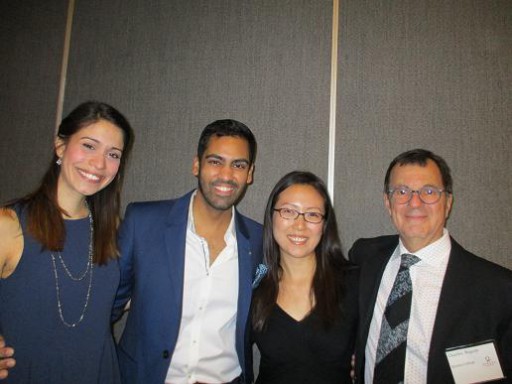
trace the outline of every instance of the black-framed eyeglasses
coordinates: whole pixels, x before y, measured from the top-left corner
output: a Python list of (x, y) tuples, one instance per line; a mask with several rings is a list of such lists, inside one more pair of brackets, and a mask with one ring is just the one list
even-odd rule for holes
[(274, 211), (277, 211), (283, 219), (290, 220), (296, 220), (299, 216), (303, 216), (304, 220), (310, 223), (317, 224), (323, 221), (324, 215), (318, 212), (310, 211), (312, 212), (300, 212), (297, 210), (290, 208), (281, 208), (277, 209), (274, 209)]
[(416, 193), (421, 201), (426, 204), (433, 204), (437, 203), (440, 199), (443, 193), (449, 193), (442, 189), (431, 186), (425, 186), (417, 190), (414, 190), (406, 186), (398, 186), (387, 191), (388, 196), (395, 202), (399, 204), (405, 204), (409, 202), (412, 198), (413, 194)]

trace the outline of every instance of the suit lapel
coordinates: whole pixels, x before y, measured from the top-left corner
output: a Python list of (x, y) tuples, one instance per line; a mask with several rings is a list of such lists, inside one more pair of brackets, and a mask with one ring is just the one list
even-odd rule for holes
[(365, 350), (371, 322), (378, 292), (383, 273), (388, 261), (392, 255), (394, 250), (398, 244), (398, 236), (389, 236), (382, 239), (376, 244), (365, 246), (361, 245), (361, 250), (356, 252), (355, 259), (356, 263), (360, 265), (359, 302), (359, 313), (360, 317), (356, 350), (356, 371), (358, 374), (357, 382), (364, 383)]
[(455, 346), (453, 345), (447, 345), (458, 322), (456, 315), (464, 314), (467, 308), (469, 308), (467, 295), (462, 292), (464, 282), (468, 282), (464, 274), (465, 269), (463, 256), (464, 250), (451, 238), (452, 247), (442, 287), (430, 346), (427, 375), (427, 382), (432, 383), (438, 382), (436, 375), (449, 370), (448, 362), (445, 356), (445, 348)]
[(188, 215), (191, 192), (183, 197), (177, 200), (169, 212), (164, 235), (165, 239), (165, 256), (169, 273), (169, 277), (173, 288), (172, 291), (175, 295), (175, 302), (181, 307), (183, 295), (184, 277), (184, 269), (186, 242), (186, 236)]
[(235, 209), (235, 219), (237, 242), (239, 274), (239, 287), (237, 305), (236, 334), (236, 347), (242, 369), (245, 370), (245, 356), (244, 349), (246, 324), (249, 314), (252, 291), (252, 277), (256, 268), (254, 264), (253, 250), (251, 248), (251, 244), (248, 230), (240, 214)]
[(236, 219), (235, 217), (237, 239), (238, 257), (239, 283), (238, 309), (237, 316), (237, 325), (243, 328), (245, 324), (239, 324), (240, 319), (246, 318), (250, 304), (250, 299), (252, 291), (251, 282), (251, 277), (255, 266), (253, 266), (253, 260), (251, 246), (247, 229), (239, 213), (235, 211)]
[(362, 276), (360, 285), (362, 292), (362, 301), (361, 306), (362, 310), (361, 314), (363, 321), (363, 325), (362, 329), (364, 340), (366, 340), (373, 315), (373, 310), (376, 303), (377, 295), (385, 268), (396, 247), (398, 244), (398, 238), (391, 243), (387, 243), (381, 244), (373, 249), (370, 249), (368, 255), (366, 255), (368, 261), (363, 268), (364, 273)]

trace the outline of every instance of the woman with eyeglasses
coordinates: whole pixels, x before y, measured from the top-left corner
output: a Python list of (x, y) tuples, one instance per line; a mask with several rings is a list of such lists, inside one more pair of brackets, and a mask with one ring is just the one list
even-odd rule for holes
[(120, 378), (115, 346), (111, 330), (111, 311), (119, 280), (118, 251), (116, 239), (120, 208), (120, 194), (125, 166), (133, 139), (132, 128), (124, 116), (108, 104), (93, 101), (80, 104), (61, 122), (52, 152), (52, 159), (39, 187), (32, 193), (0, 208), (0, 335), (0, 356), (0, 378), (6, 378), (6, 383), (50, 383), (54, 384), (77, 383), (120, 383)]
[(296, 171), (284, 176), (276, 185), (270, 195), (264, 216), (264, 258), (268, 271), (253, 294), (252, 317), (253, 340), (260, 350), (261, 358), (257, 384), (288, 383), (312, 383), (319, 384), (350, 383), (350, 363), (356, 335), (358, 271), (347, 262), (342, 253), (335, 215), (326, 187), (322, 180), (312, 173)]

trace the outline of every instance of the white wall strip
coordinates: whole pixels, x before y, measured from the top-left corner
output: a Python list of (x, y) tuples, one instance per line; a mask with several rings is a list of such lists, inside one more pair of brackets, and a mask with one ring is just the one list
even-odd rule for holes
[(330, 105), (329, 128), (328, 168), (327, 185), (331, 198), (334, 203), (334, 182), (335, 162), (336, 115), (337, 87), (337, 74), (338, 52), (338, 39), (339, 17), (339, 0), (333, 0), (332, 36), (331, 61), (331, 71), (330, 94)]
[(62, 119), (64, 98), (65, 92), (67, 73), (69, 54), (72, 26), (75, 3), (75, 0), (69, 0), (68, 6), (66, 27), (61, 68), (61, 72), (59, 86), (59, 91), (57, 103), (55, 133), (57, 133), (59, 125)]

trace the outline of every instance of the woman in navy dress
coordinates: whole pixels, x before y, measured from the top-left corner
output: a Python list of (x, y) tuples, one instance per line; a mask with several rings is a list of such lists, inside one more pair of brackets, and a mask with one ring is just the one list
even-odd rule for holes
[(350, 363), (356, 337), (358, 271), (347, 262), (342, 254), (335, 215), (326, 187), (321, 179), (309, 172), (291, 172), (278, 181), (269, 198), (264, 216), (264, 259), (269, 271), (254, 293), (252, 310), (253, 338), (261, 353), (260, 367), (256, 384), (293, 383), (328, 384), (350, 383)]
[[(107, 104), (92, 101), (79, 105), (61, 122), (56, 139), (53, 158), (39, 188), (34, 192), (0, 209), (0, 334), (4, 337), (0, 342), (0, 352), (5, 355), (14, 353), (14, 357), (0, 360), (1, 376), (7, 376), (6, 383), (118, 383), (120, 379), (110, 320), (112, 305), (119, 280), (118, 255), (116, 239), (116, 231), (119, 223), (120, 197), (124, 168), (133, 140), (133, 133), (129, 123), (123, 115)], [(6, 348), (5, 344), (15, 349)]]

